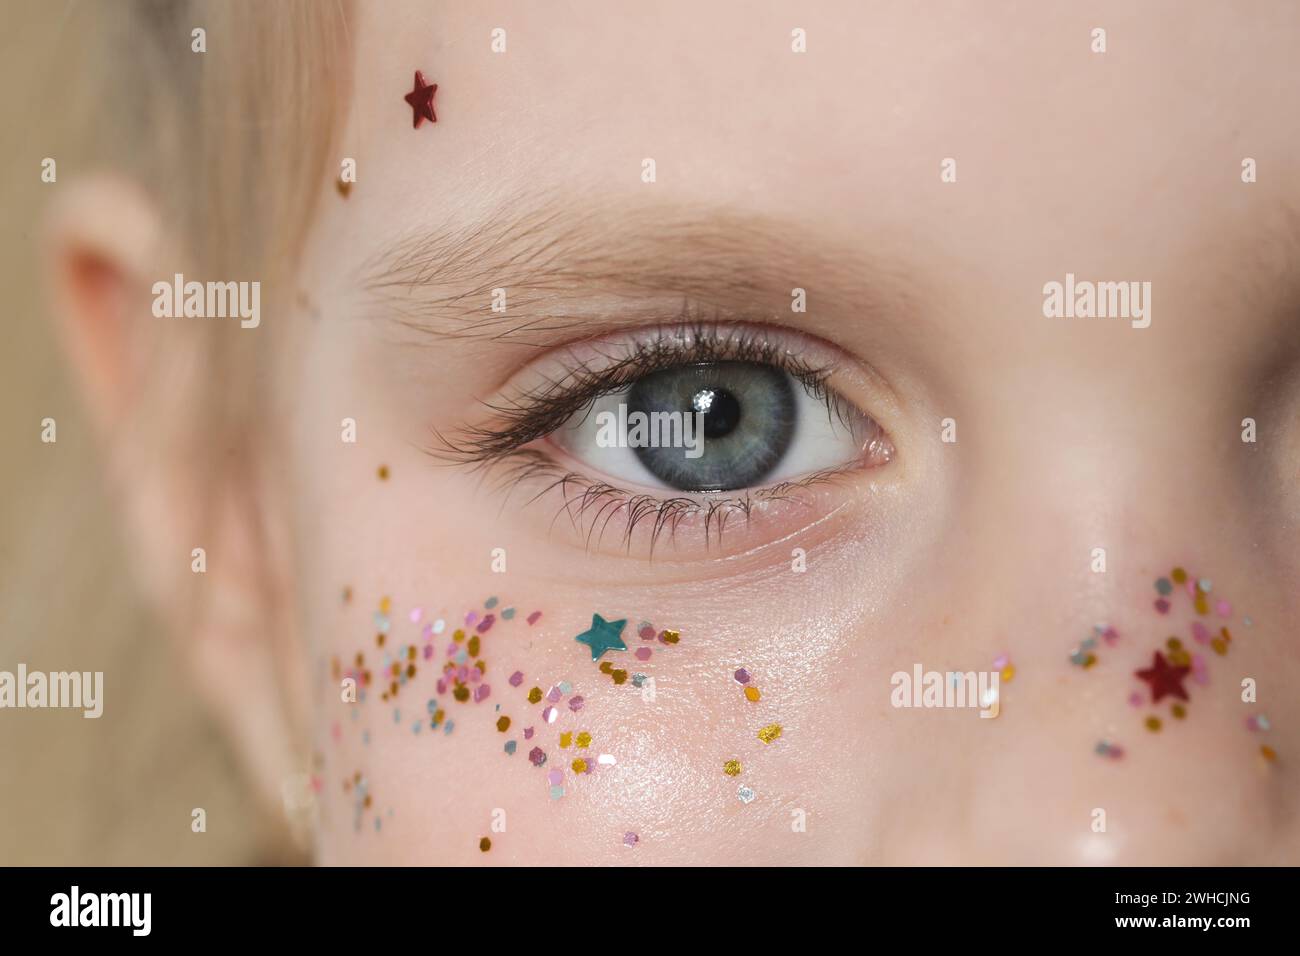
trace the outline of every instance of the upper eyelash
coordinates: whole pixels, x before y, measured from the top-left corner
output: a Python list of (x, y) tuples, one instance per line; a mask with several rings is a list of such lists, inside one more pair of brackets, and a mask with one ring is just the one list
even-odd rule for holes
[[(529, 391), (521, 391), (498, 405), (487, 404), (497, 417), (497, 424), (466, 426), (450, 436), (434, 430), (436, 446), (427, 450), (435, 457), (458, 464), (488, 464), (540, 438), (549, 435), (603, 396), (618, 393), (650, 373), (681, 365), (725, 361), (753, 362), (782, 369), (802, 384), (811, 396), (826, 403), (829, 414), (835, 414), (843, 423), (848, 421), (848, 409), (840, 397), (825, 386), (831, 367), (810, 365), (751, 329), (736, 329), (705, 322), (689, 322), (662, 331), (656, 339), (629, 344), (629, 352), (609, 365), (597, 368), (576, 360), (563, 375)], [(680, 340), (689, 335), (689, 345)]]

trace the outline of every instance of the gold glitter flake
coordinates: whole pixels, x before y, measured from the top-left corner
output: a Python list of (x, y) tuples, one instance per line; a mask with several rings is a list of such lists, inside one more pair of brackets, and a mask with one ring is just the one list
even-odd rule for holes
[(583, 759), (579, 758), (574, 760), (571, 765), (573, 771), (578, 774), (586, 773), (587, 767), (587, 762)]
[(1170, 574), (1174, 582), (1181, 584), (1185, 583), (1187, 579), (1187, 572), (1181, 567), (1175, 567)]
[(770, 743), (782, 735), (782, 727), (778, 724), (771, 724), (759, 730), (757, 735), (760, 740), (766, 744)]
[(1158, 732), (1161, 728), (1162, 724), (1158, 717), (1153, 716), (1149, 716), (1145, 722), (1146, 728), (1152, 732)]
[(572, 732), (565, 732), (560, 735), (559, 743), (560, 749), (568, 749), (571, 745), (573, 736)]
[(760, 700), (761, 694), (758, 688), (751, 685), (745, 687), (743, 692), (746, 699), (752, 702), (756, 702)]
[(578, 733), (576, 740), (576, 746), (579, 748), (585, 748), (589, 747), (592, 741), (591, 733), (584, 731)]
[(673, 629), (665, 629), (661, 636), (665, 644), (677, 644), (680, 639), (680, 631)]
[(539, 703), (543, 695), (541, 689), (538, 687), (533, 687), (528, 693), (527, 698), (530, 704), (535, 704)]
[(723, 769), (726, 775), (734, 777), (739, 775), (742, 771), (741, 761), (732, 759), (725, 762)]
[(488, 852), (491, 848), (491, 840), (487, 837), (483, 837), (479, 842), (479, 849), (483, 852)]
[(503, 715), (498, 719), (496, 724), (498, 731), (504, 733), (509, 729), (511, 722), (510, 717)]

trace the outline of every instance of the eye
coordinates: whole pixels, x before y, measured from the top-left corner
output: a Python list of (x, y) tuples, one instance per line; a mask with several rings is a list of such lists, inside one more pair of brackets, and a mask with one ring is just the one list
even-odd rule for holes
[(849, 465), (871, 455), (887, 461), (888, 446), (879, 427), (867, 416), (818, 385), (797, 379), (791, 372), (770, 363), (758, 361), (711, 361), (679, 364), (643, 374), (626, 387), (595, 399), (587, 409), (577, 412), (551, 434), (549, 441), (608, 480), (682, 492), (719, 492), (762, 487)]
[(876, 406), (897, 421), (897, 396), (875, 371), (823, 341), (778, 326), (730, 324), (690, 319), (671, 325), (621, 332), (556, 348), (528, 364), (483, 403), (483, 416), (447, 432), (435, 427), (430, 454), (445, 462), (482, 470), (492, 487), (525, 510), (542, 509), (535, 530), (548, 535), (576, 531), (573, 542), (588, 550), (602, 548), (606, 535), (621, 531), (624, 553), (652, 554), (663, 536), (680, 558), (719, 548), (725, 530), (729, 549), (756, 546), (775, 535), (794, 530), (850, 501), (844, 494), (853, 474), (891, 463), (896, 452), (890, 436), (865, 409)]

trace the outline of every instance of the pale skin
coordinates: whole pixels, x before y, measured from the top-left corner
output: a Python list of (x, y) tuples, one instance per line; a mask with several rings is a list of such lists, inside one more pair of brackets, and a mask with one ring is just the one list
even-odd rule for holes
[[(1279, 3), (1246, 16), (1209, 3), (1193, 18), (1178, 7), (990, 10), (981, 5), (847, 4), (803, 10), (686, 4), (665, 9), (598, 4), (363, 8), (353, 26), (355, 87), (340, 148), (359, 168), (347, 200), (329, 185), (298, 279), (314, 307), (261, 321), (294, 326), (275, 356), (285, 435), (261, 471), (261, 584), (213, 559), (205, 585), (230, 596), (224, 612), (184, 624), (204, 651), (195, 676), (242, 749), (259, 790), (278, 795), (294, 744), (320, 754), (316, 851), (322, 863), (652, 863), (1159, 864), (1295, 862), (1297, 658), (1290, 626), (1300, 613), (1295, 409), (1300, 382), (1294, 214), (1300, 181), (1300, 131), (1278, 105), (1300, 101), (1292, 48), (1298, 13)], [(564, 355), (675, 323), (684, 304), (832, 369), (827, 384), (887, 434), (894, 454), (729, 520), (719, 541), (696, 515), (650, 547), (647, 527), (594, 533), (591, 511), (571, 522), (543, 481), (509, 494), (471, 469), (429, 457), (431, 438), (491, 422), (490, 405)], [(1162, 619), (1151, 582), (1181, 563), (1234, 605), (1232, 652), (1213, 656), (1182, 721), (1127, 703), (1155, 649), (1187, 629), (1189, 597)], [(393, 642), (424, 644), (410, 609), (449, 621), (431, 660), (393, 702), (343, 703), (330, 659), (380, 661), (372, 614), (390, 596)], [(892, 708), (890, 675), (899, 670), (986, 670), (1005, 651), (1016, 665), (996, 720), (965, 710)], [(452, 629), (493, 594), (520, 613), (481, 637), (492, 697), (460, 705), (432, 688)], [(1151, 323), (1043, 317), (1043, 284), (1079, 279), (1152, 282)], [(610, 681), (575, 639), (595, 614), (629, 621), (622, 638), (635, 650), (638, 621), (680, 630), (681, 643), (617, 665), (655, 675), (656, 699)], [(388, 251), (405, 236), (454, 250), (485, 229), (492, 237), (439, 285), (375, 291)], [(130, 387), (130, 362), (114, 372), (88, 305), (68, 294), (72, 351), (97, 406)], [(145, 522), (141, 483), (120, 482), (146, 581), (193, 545), (185, 520)], [(149, 324), (149, 229), (99, 230), (120, 268), (128, 323)], [(149, 221), (146, 199), (100, 184), (62, 228), (94, 235), (97, 222)], [(558, 733), (584, 730), (618, 763), (577, 778)], [(524, 693), (563, 681), (587, 702), (548, 727)], [(416, 68), (438, 85), (436, 124), (413, 129), (404, 96)], [(1096, 622), (1113, 623), (1122, 638), (1085, 671), (1067, 658)], [(512, 256), (511, 235), (492, 226), (529, 216), (552, 255)], [(342, 781), (361, 771), (375, 800), (358, 832)], [(456, 730), (410, 729), (431, 696), (443, 703)], [(745, 666), (763, 698), (747, 702), (731, 673)], [(267, 702), (278, 687), (291, 687), (287, 718)], [(565, 797), (551, 800), (546, 775), (564, 769)], [(1125, 747), (1119, 761), (1092, 752), (1103, 737)], [(1259, 182), (1241, 182), (1242, 158), (1258, 160)], [(495, 26), (508, 30), (507, 53), (490, 51)], [(1246, 677), (1258, 681), (1259, 703), (1240, 701)], [(1091, 51), (1093, 27), (1107, 29), (1107, 53)], [(1260, 711), (1272, 721), (1267, 735), (1243, 725)], [(807, 53), (791, 52), (793, 28), (807, 30)], [(357, 443), (339, 440), (344, 418), (357, 422)], [(1258, 441), (1240, 440), (1245, 417), (1258, 421)], [(496, 287), (508, 290), (505, 314), (490, 311)], [(783, 735), (765, 745), (756, 731), (776, 722)], [(807, 312), (790, 310), (793, 288), (806, 290)], [(957, 182), (940, 180), (946, 157), (957, 160)], [(549, 756), (540, 770), (526, 756), (538, 743)], [(568, 470), (603, 478), (570, 454)], [(217, 687), (247, 681), (237, 700)]]

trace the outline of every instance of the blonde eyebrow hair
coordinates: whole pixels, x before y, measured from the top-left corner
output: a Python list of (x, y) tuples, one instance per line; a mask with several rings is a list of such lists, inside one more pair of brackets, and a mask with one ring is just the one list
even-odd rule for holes
[[(553, 200), (543, 207), (505, 202), (497, 213), (472, 224), (416, 231), (397, 240), (361, 265), (360, 280), (372, 308), (394, 322), (433, 338), (512, 339), (540, 345), (611, 324), (603, 302), (637, 318), (637, 308), (663, 316), (666, 301), (719, 318), (755, 321), (799, 321), (791, 309), (793, 290), (801, 287), (823, 313), (832, 310), (858, 318), (913, 311), (914, 290), (898, 265), (830, 241), (805, 226), (724, 207), (709, 209), (676, 205), (567, 202)], [(508, 305), (504, 313), (491, 311), (492, 291), (506, 288)]]

